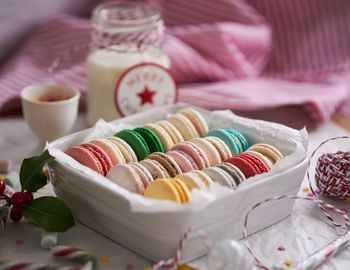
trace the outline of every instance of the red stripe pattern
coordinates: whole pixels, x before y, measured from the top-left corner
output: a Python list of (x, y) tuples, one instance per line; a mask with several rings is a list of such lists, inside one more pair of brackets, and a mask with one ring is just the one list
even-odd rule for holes
[[(350, 2), (345, 0), (262, 0), (258, 1), (230, 0), (205, 1), (201, 0), (148, 0), (159, 7), (167, 26), (163, 48), (172, 60), (171, 69), (180, 85), (180, 101), (212, 109), (258, 110), (286, 105), (299, 105), (306, 109), (317, 122), (324, 122), (336, 111), (350, 116), (350, 45), (350, 34), (348, 30), (350, 22)], [(19, 95), (22, 88), (29, 84), (52, 81), (71, 84), (85, 92), (86, 84), (84, 61), (90, 39), (89, 21), (85, 19), (78, 19), (64, 15), (56, 15), (47, 21), (25, 42), (14, 56), (0, 69), (0, 114), (15, 112), (20, 108)], [(66, 54), (68, 50), (73, 50), (57, 68), (56, 58)], [(56, 69), (53, 74), (48, 74), (47, 68)]]

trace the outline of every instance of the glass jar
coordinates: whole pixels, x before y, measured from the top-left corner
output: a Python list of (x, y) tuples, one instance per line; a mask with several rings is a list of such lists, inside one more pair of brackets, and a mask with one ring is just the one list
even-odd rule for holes
[[(100, 5), (95, 8), (92, 15), (92, 28), (91, 32), (92, 42), (91, 50), (86, 61), (87, 83), (87, 119), (89, 124), (92, 125), (100, 118), (109, 121), (116, 119), (123, 116), (120, 109), (118, 109), (118, 101), (116, 95), (118, 91), (117, 86), (127, 70), (134, 66), (137, 66), (143, 63), (148, 63), (168, 69), (170, 66), (170, 60), (160, 49), (163, 33), (163, 22), (159, 12), (156, 8), (146, 3), (140, 2), (112, 2)], [(124, 96), (132, 98), (132, 93), (128, 94), (129, 89), (124, 90)]]

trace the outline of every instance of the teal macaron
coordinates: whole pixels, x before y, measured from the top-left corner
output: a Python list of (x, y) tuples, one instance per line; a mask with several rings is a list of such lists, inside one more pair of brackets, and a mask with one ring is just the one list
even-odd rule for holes
[(156, 152), (165, 152), (164, 148), (160, 140), (156, 134), (156, 133), (149, 129), (143, 127), (139, 127), (139, 128), (134, 129), (134, 131), (141, 135), (146, 142), (148, 146), (151, 153)]
[(236, 130), (232, 129), (226, 129), (226, 131), (230, 133), (237, 138), (238, 138), (242, 146), (242, 152), (246, 151), (248, 149), (249, 145), (246, 139), (243, 134), (242, 134)]
[(242, 149), (239, 142), (237, 140), (239, 139), (236, 137), (232, 136), (232, 134), (226, 130), (224, 129), (212, 129), (214, 130), (210, 130), (205, 136), (206, 137), (210, 136), (214, 136), (220, 139), (227, 145), (230, 150), (232, 156), (236, 155), (242, 152)]
[(114, 136), (119, 138), (127, 142), (134, 151), (139, 162), (140, 161), (144, 159), (150, 154), (150, 150), (147, 143), (143, 137), (138, 133), (137, 132), (132, 130), (124, 129), (124, 130), (117, 132)]

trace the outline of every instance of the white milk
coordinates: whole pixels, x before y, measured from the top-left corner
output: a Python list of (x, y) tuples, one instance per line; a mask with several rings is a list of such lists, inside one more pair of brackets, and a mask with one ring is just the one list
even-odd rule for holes
[(121, 75), (129, 68), (137, 64), (144, 62), (149, 62), (158, 64), (166, 68), (170, 68), (170, 59), (159, 49), (154, 48), (146, 51), (142, 53), (138, 52), (124, 52), (120, 53), (113, 51), (101, 50), (97, 50), (89, 54), (86, 62), (87, 82), (87, 120), (90, 125), (93, 125), (100, 117), (107, 121), (115, 120), (120, 117), (115, 104), (115, 89)]

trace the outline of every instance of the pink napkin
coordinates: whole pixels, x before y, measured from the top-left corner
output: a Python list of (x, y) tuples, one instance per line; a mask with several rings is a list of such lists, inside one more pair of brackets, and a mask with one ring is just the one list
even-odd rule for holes
[[(350, 23), (350, 2), (339, 0), (262, 0), (258, 1), (226, 0), (207, 1), (201, 0), (179, 0), (175, 1), (159, 0), (148, 0), (160, 8), (167, 27), (163, 49), (171, 59), (171, 69), (180, 86), (180, 101), (212, 109), (230, 109), (242, 111), (253, 111), (295, 105), (307, 110), (309, 115), (317, 122), (324, 122), (336, 111), (350, 116), (350, 31), (345, 31)], [(48, 75), (47, 68), (58, 56), (77, 45), (89, 43), (89, 20), (58, 14), (48, 19), (20, 48), (17, 52), (0, 70), (0, 114), (16, 112), (20, 108), (19, 95), (22, 88), (29, 84), (53, 81), (71, 84), (86, 92), (84, 60), (88, 50), (81, 50), (71, 55), (53, 75)]]

